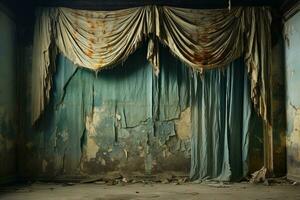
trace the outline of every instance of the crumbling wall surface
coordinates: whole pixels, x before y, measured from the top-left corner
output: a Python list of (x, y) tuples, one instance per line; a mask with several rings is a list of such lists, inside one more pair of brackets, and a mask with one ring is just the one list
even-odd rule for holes
[(164, 60), (161, 66), (161, 71), (158, 77), (153, 74), (151, 65), (145, 60), (146, 48), (142, 48), (128, 58), (125, 63), (118, 66), (114, 69), (103, 71), (97, 75), (90, 71), (78, 68), (62, 55), (57, 58), (57, 69), (54, 79), (54, 85), (50, 104), (35, 128), (28, 127), (26, 134), (26, 143), (25, 148), (27, 176), (37, 177), (46, 179), (62, 177), (78, 177), (103, 174), (114, 172), (137, 175), (154, 174), (169, 172), (188, 176), (190, 165), (190, 118), (188, 69), (168, 53), (163, 51)]
[(285, 40), (286, 46), (285, 50), (286, 54), (286, 87), (287, 95), (286, 99), (287, 119), (287, 165), (288, 175), (290, 178), (300, 180), (300, 45), (300, 12), (298, 12), (285, 23)]
[(16, 124), (15, 120), (16, 102), (15, 65), (16, 56), (15, 47), (15, 40), (16, 26), (14, 22), (6, 12), (2, 11), (0, 6), (0, 162), (0, 183), (8, 182), (14, 180), (16, 175), (16, 151), (15, 146), (16, 142)]

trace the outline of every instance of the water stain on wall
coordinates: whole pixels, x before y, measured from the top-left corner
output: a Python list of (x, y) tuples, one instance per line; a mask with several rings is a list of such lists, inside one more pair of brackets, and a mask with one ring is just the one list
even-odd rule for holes
[(176, 123), (176, 131), (178, 136), (181, 140), (185, 140), (191, 138), (191, 111), (189, 106), (188, 108), (181, 113), (180, 120), (176, 120), (175, 125)]
[(297, 175), (300, 171), (299, 168), (300, 170), (300, 108), (299, 108), (295, 110), (295, 112), (293, 124), (293, 129), (292, 131), (287, 138), (288, 154), (288, 162), (289, 164), (288, 169), (293, 176), (293, 174)]

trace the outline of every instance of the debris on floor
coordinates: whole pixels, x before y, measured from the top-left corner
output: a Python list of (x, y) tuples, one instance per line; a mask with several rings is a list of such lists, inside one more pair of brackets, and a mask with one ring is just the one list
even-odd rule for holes
[(264, 167), (262, 168), (261, 169), (257, 171), (252, 174), (252, 178), (250, 179), (250, 183), (260, 183), (265, 181), (266, 177), (267, 169)]
[(162, 200), (166, 199), (179, 200), (186, 199), (184, 200), (207, 199), (225, 200), (240, 199), (247, 199), (251, 200), (264, 199), (280, 200), (285, 199), (300, 200), (300, 186), (272, 185), (270, 187), (266, 187), (262, 184), (253, 185), (248, 182), (239, 183), (215, 182), (204, 181), (202, 184), (196, 184), (188, 183), (180, 185), (175, 185), (179, 182), (173, 182), (169, 184), (156, 183), (145, 185), (144, 183), (130, 184), (126, 184), (123, 186), (114, 185), (108, 187), (106, 181), (103, 186), (101, 180), (99, 186), (97, 182), (86, 184), (76, 184), (69, 187), (65, 187), (61, 184), (56, 183), (33, 183), (32, 185), (18, 186), (14, 186), (9, 189), (3, 190), (0, 186), (0, 199), (11, 200), (35, 200), (46, 199), (51, 200), (78, 199), (109, 200), (124, 200), (128, 199), (135, 200), (147, 200), (151, 199)]
[(171, 174), (150, 175), (145, 175), (139, 176), (141, 175), (131, 176), (126, 176), (119, 174), (112, 174), (114, 175), (99, 176), (93, 177), (89, 177), (80, 181), (80, 184), (97, 184), (118, 185), (122, 185), (139, 183), (148, 184), (160, 183), (167, 184), (171, 184), (178, 185), (183, 184), (189, 182), (189, 178), (186, 176), (178, 176)]
[(299, 182), (293, 182), (292, 185), (297, 186), (295, 185), (300, 185)]

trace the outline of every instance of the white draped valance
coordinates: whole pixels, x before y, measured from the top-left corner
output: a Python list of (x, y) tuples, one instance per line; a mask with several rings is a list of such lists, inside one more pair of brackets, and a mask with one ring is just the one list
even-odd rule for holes
[(269, 8), (257, 7), (207, 10), (178, 8), (165, 6), (145, 6), (113, 11), (92, 11), (63, 8), (41, 8), (37, 10), (37, 17), (35, 27), (33, 51), (32, 94), (32, 123), (36, 122), (39, 118), (50, 98), (50, 93), (52, 82), (52, 76), (55, 69), (54, 62), (57, 50), (77, 65), (96, 71), (111, 67), (125, 59), (139, 47), (143, 41), (148, 41), (148, 49), (147, 58), (153, 65), (154, 72), (159, 73), (159, 56), (158, 41), (168, 46), (171, 52), (182, 61), (195, 70), (202, 72), (210, 68), (224, 67), (238, 57), (243, 56), (246, 64), (251, 82), (251, 95), (255, 108), (264, 119), (268, 121), (269, 111), (269, 102), (268, 82), (271, 56), (270, 49), (270, 28), (271, 20)]

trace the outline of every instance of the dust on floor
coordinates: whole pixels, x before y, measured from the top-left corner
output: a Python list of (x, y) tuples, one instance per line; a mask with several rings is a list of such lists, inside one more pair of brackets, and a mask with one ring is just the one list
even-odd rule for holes
[(197, 200), (201, 199), (210, 200), (227, 200), (244, 199), (259, 200), (263, 199), (286, 200), (290, 199), (293, 200), (300, 199), (300, 184), (276, 184), (272, 185), (260, 184), (238, 183), (222, 184), (213, 184), (209, 183), (205, 184), (186, 183), (178, 184), (145, 183), (109, 185), (95, 182), (97, 183), (85, 184), (65, 184), (43, 183), (36, 183), (24, 186), (13, 186), (0, 188), (0, 199), (9, 200), (152, 200), (169, 200), (167, 199), (176, 200)]

